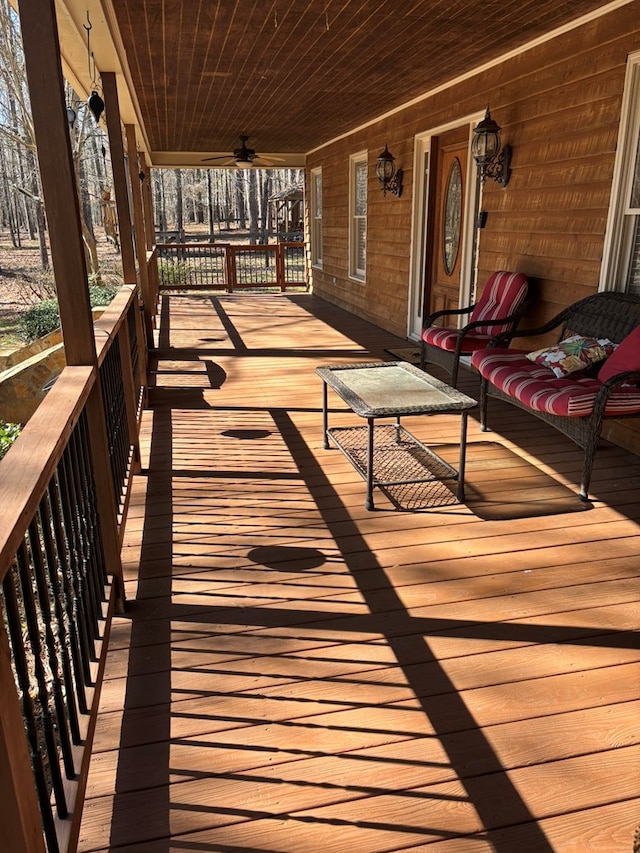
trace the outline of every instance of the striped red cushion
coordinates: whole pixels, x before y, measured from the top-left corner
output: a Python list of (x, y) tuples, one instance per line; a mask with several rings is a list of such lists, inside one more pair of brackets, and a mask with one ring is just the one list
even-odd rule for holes
[[(471, 363), (490, 383), (532, 410), (560, 416), (585, 417), (591, 413), (598, 392), (602, 385), (598, 378), (574, 375), (564, 378), (556, 378), (548, 368), (528, 361), (526, 352), (519, 350), (498, 350), (494, 348), (487, 348), (473, 353)], [(624, 385), (613, 392), (608, 399), (605, 415), (616, 416), (640, 412), (640, 387)]]
[[(519, 309), (527, 295), (528, 287), (528, 279), (521, 273), (515, 273), (504, 271), (499, 271), (493, 273), (486, 282), (476, 306), (470, 317), (470, 322), (487, 321), (498, 319), (509, 316)], [(509, 327), (490, 325), (474, 329), (474, 333), (495, 336)]]
[[(454, 352), (456, 347), (457, 337), (457, 330), (439, 327), (430, 327), (423, 330), (422, 339), (427, 343), (446, 351)], [(465, 336), (462, 351), (466, 353), (473, 352), (478, 349), (486, 348), (491, 336), (487, 335), (477, 335), (469, 333)]]

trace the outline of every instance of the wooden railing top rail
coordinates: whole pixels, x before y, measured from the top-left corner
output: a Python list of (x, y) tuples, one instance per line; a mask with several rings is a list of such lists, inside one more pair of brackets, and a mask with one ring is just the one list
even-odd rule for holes
[(9, 453), (0, 463), (0, 574), (0, 584), (4, 578), (49, 482), (52, 478), (74, 428), (85, 405), (96, 377), (96, 367), (72, 366), (64, 369), (55, 384), (22, 431)]
[(278, 243), (258, 244), (248, 244), (218, 242), (212, 243), (197, 242), (187, 243), (158, 243), (155, 248), (159, 250), (164, 249), (174, 251), (178, 249), (224, 249), (256, 251), (277, 251), (279, 247), (295, 247), (300, 248), (305, 246), (304, 242), (298, 241), (283, 241)]
[(224, 242), (216, 242), (212, 243), (208, 242), (194, 242), (190, 243), (157, 243), (155, 249), (160, 250), (166, 249), (167, 250), (186, 249), (209, 248), (228, 248), (235, 244)]

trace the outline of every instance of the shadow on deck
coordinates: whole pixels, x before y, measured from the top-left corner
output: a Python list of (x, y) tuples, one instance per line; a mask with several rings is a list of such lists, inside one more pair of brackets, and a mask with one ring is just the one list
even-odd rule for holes
[[(434, 850), (440, 853), (570, 853), (630, 851), (640, 802), (638, 711), (638, 537), (640, 461), (616, 447), (604, 447), (595, 461), (592, 507), (585, 508), (576, 495), (582, 455), (568, 440), (528, 415), (493, 401), (498, 432), (481, 434), (475, 419), (470, 422), (466, 505), (452, 501), (433, 506), (419, 488), (395, 496), (399, 508), (381, 494), (372, 513), (364, 509), (364, 484), (339, 451), (322, 449), (320, 364), (389, 359), (386, 350), (406, 343), (311, 296), (244, 297), (175, 296), (165, 300), (153, 363), (154, 381), (143, 431), (144, 469), (135, 486), (124, 547), (128, 608), (113, 624), (79, 850), (160, 853), (195, 851), (319, 853)], [(406, 419), (416, 436), (456, 456), (457, 416)], [(354, 419), (334, 396), (331, 418)], [(462, 390), (476, 397), (477, 381), (466, 373)]]

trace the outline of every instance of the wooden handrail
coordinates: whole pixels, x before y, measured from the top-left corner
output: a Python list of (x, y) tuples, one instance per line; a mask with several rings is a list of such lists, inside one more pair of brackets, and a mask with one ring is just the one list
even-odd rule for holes
[(95, 367), (65, 367), (55, 384), (24, 428), (8, 454), (0, 463), (0, 559), (0, 583), (4, 578), (24, 534), (26, 526), (35, 512), (47, 486), (53, 475), (71, 434), (86, 403), (96, 375)]

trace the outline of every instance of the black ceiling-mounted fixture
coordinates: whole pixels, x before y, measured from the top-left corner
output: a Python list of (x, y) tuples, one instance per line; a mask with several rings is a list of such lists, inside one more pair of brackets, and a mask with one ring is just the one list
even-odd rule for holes
[(87, 34), (87, 51), (88, 71), (91, 82), (92, 91), (88, 101), (88, 107), (94, 117), (96, 123), (99, 123), (100, 118), (105, 108), (104, 102), (97, 90), (95, 59), (90, 48), (90, 33), (92, 26), (88, 10), (87, 12), (87, 24), (83, 26)]
[[(246, 144), (249, 138), (246, 134), (239, 136), (241, 146), (233, 150), (233, 154), (215, 156), (203, 159), (202, 162), (225, 161), (220, 165), (235, 165), (241, 168), (248, 168), (255, 165), (267, 167), (277, 162), (284, 162), (283, 158), (275, 157), (262, 158), (253, 148), (249, 148)], [(253, 161), (259, 161), (257, 164)]]
[(477, 165), (481, 183), (484, 183), (487, 177), (491, 178), (505, 188), (508, 184), (511, 172), (510, 167), (512, 150), (509, 144), (500, 149), (500, 126), (493, 120), (487, 107), (485, 116), (474, 129), (474, 134), (471, 144), (471, 151)]
[(105, 108), (104, 102), (100, 95), (94, 89), (88, 101), (88, 106), (95, 119), (96, 123), (98, 123)]
[(401, 195), (403, 187), (402, 184), (403, 173), (402, 169), (396, 169), (393, 156), (389, 151), (386, 144), (385, 149), (377, 156), (376, 170), (376, 174), (380, 183), (383, 194), (389, 192), (398, 197)]

